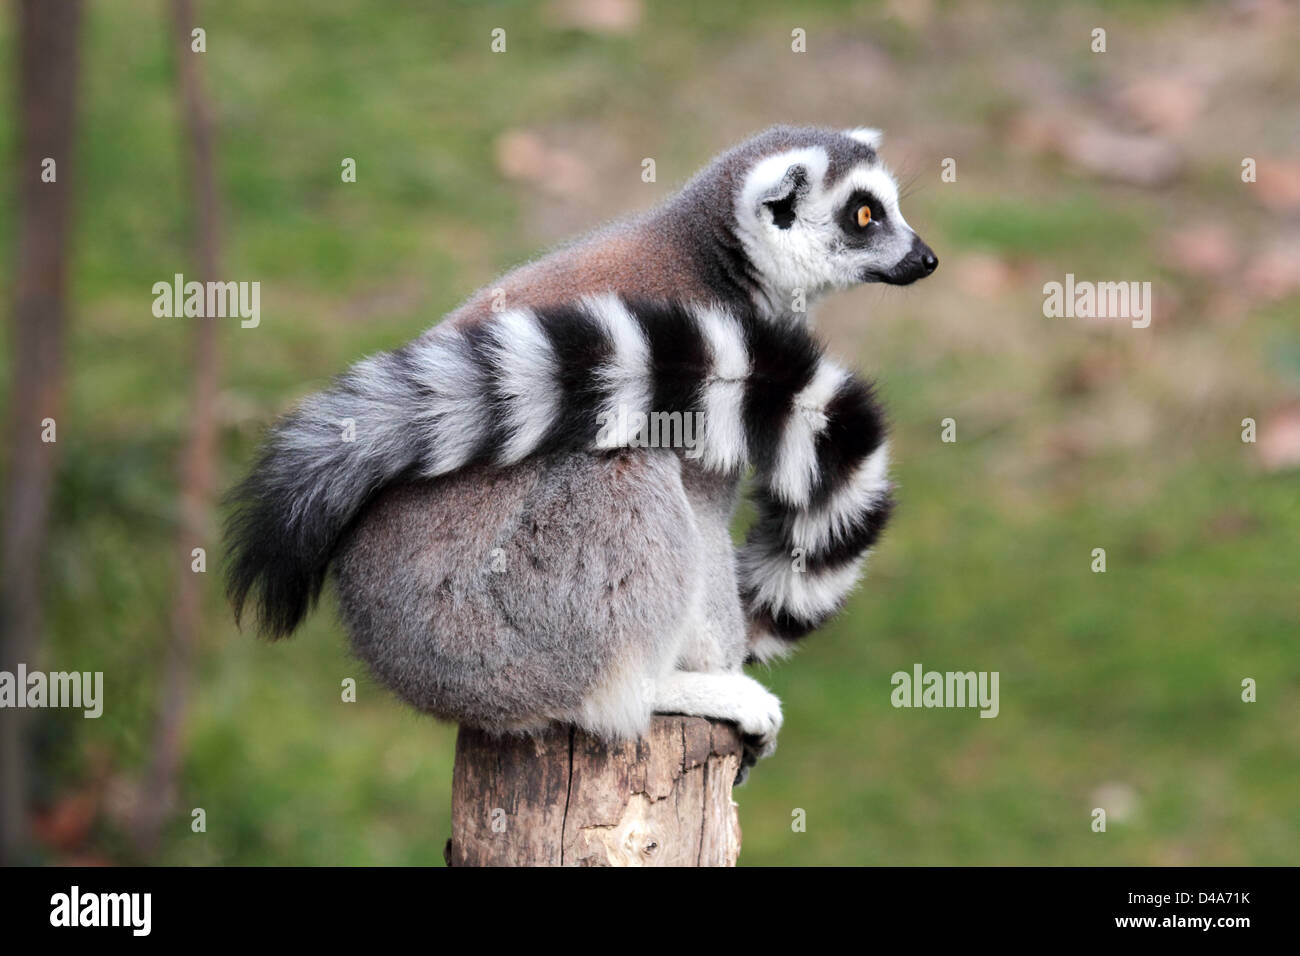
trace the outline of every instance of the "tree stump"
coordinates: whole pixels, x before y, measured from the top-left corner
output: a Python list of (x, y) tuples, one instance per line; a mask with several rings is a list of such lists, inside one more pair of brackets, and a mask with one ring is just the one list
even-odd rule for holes
[(611, 744), (581, 730), (558, 725), (535, 737), (497, 737), (462, 726), (457, 739), (452, 800), (452, 836), (447, 845), (446, 860), (453, 866), (733, 866), (738, 858), (741, 834), (731, 790), (741, 762), (741, 742), (734, 725), (695, 717), (655, 716), (648, 736), (634, 742)]

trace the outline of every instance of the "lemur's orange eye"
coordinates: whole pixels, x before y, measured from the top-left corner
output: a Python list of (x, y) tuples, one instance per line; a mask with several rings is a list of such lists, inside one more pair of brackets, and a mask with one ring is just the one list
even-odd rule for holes
[(865, 228), (871, 222), (871, 211), (869, 206), (864, 204), (858, 208), (856, 216), (858, 225)]

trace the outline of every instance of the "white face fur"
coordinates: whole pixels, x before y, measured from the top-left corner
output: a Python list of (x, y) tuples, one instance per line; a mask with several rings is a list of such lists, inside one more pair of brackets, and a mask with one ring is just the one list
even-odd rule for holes
[[(886, 167), (877, 160), (860, 162), (831, 183), (826, 183), (829, 158), (824, 148), (815, 145), (768, 156), (751, 168), (735, 200), (739, 238), (764, 281), (770, 304), (779, 311), (788, 307), (800, 291), (807, 298), (870, 281), (904, 284), (929, 274), (938, 262), (907, 223), (899, 208), (897, 183)], [(878, 130), (856, 129), (843, 134), (876, 149), (881, 139)], [(865, 204), (869, 212), (858, 212)]]

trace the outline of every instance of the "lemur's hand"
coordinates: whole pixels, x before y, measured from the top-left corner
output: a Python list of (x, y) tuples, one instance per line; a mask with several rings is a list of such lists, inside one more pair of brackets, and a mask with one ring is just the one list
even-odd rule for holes
[(709, 673), (676, 671), (656, 685), (654, 710), (658, 713), (671, 713), (707, 717), (735, 722), (741, 734), (744, 747), (741, 767), (735, 783), (743, 782), (750, 768), (760, 759), (773, 754), (783, 718), (779, 699), (755, 680), (741, 673)]
[(741, 766), (734, 781), (735, 785), (744, 784), (750, 769), (761, 759), (772, 755), (776, 748), (776, 738), (783, 720), (780, 702), (776, 696), (755, 682), (755, 686), (762, 694), (752, 720), (738, 723), (742, 734), (743, 749)]

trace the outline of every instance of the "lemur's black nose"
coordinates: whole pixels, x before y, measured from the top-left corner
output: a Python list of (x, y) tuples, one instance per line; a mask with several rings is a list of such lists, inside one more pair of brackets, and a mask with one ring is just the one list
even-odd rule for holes
[(877, 274), (877, 279), (867, 281), (881, 281), (898, 285), (906, 285), (928, 276), (937, 269), (938, 260), (932, 249), (918, 237), (913, 236), (911, 248), (893, 269), (883, 274)]
[(918, 237), (914, 236), (911, 252), (911, 256), (919, 269), (920, 274), (918, 278), (930, 275), (934, 272), (938, 264), (937, 256), (929, 246)]

